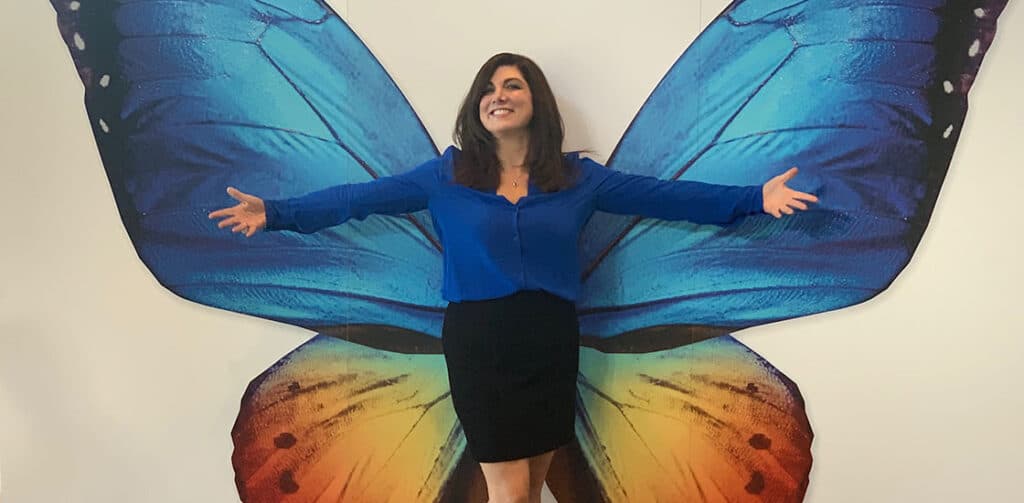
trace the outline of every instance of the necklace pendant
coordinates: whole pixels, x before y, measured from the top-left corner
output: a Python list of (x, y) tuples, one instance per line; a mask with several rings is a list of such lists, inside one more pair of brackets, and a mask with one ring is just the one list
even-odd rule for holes
[(518, 188), (518, 181), (514, 180), (512, 183), (512, 184), (514, 188)]

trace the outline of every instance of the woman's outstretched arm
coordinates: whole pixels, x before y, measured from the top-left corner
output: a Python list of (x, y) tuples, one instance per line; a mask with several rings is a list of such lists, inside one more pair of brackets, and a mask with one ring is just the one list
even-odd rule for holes
[(762, 213), (769, 213), (777, 218), (795, 211), (807, 209), (806, 202), (818, 202), (814, 195), (792, 190), (785, 183), (798, 173), (795, 167), (759, 186), (730, 186), (691, 181), (671, 181), (648, 176), (634, 175), (611, 170), (589, 160), (585, 160), (597, 181), (594, 189), (595, 197), (595, 208), (601, 211), (669, 220), (685, 220), (701, 224), (726, 224), (744, 215)]
[(287, 230), (308, 233), (343, 223), (353, 218), (362, 219), (372, 214), (396, 215), (418, 211), (427, 208), (430, 193), (439, 180), (439, 161), (435, 159), (403, 174), (379, 178), (368, 182), (339, 185), (294, 198), (274, 200), (265, 200), (230, 187), (227, 194), (239, 201), (237, 205), (212, 212), (207, 216), (212, 219), (222, 218), (218, 224), (220, 228), (231, 227), (232, 232), (240, 232), (249, 237), (261, 230)]

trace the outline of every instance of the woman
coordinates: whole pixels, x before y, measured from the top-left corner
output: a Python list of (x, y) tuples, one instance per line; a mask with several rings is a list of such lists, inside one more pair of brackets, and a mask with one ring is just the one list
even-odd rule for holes
[(372, 214), (401, 214), (429, 208), (444, 250), (443, 297), (449, 302), (441, 335), (455, 409), (465, 432), (470, 452), (481, 465), (491, 502), (537, 502), (555, 449), (573, 440), (575, 385), (578, 363), (578, 326), (574, 305), (579, 289), (578, 235), (594, 210), (723, 225), (745, 214), (767, 212), (777, 217), (806, 209), (816, 196), (791, 190), (784, 184), (797, 173), (795, 167), (761, 186), (739, 187), (668, 181), (616, 172), (573, 154), (562, 154), (563, 126), (552, 91), (537, 65), (523, 56), (504, 53), (494, 56), (481, 67), (459, 111), (454, 136), (462, 151), (450, 146), (443, 155), (406, 173), (359, 184), (342, 185), (293, 199), (269, 201), (228, 188), (238, 205), (212, 212), (209, 218), (223, 218), (217, 226), (250, 236), (262, 229), (310, 232)]

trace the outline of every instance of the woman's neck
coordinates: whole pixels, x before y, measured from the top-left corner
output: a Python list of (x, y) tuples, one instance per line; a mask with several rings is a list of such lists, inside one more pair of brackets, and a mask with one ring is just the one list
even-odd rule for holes
[(521, 133), (502, 137), (497, 139), (496, 152), (499, 161), (500, 161), (502, 170), (517, 169), (521, 168), (525, 170), (526, 159), (529, 149), (529, 133), (525, 131)]

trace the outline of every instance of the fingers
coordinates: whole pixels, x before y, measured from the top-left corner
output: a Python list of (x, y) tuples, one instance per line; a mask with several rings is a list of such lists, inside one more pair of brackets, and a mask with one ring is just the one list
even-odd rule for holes
[[(771, 199), (772, 203), (766, 205), (768, 212), (776, 218), (781, 218), (785, 215), (791, 215), (798, 211), (803, 211), (808, 209), (807, 203), (819, 203), (818, 197), (813, 194), (797, 191), (786, 186), (786, 183), (798, 174), (799, 170), (797, 167), (793, 167), (782, 174), (773, 179), (771, 185), (771, 191), (767, 185), (765, 191), (772, 192)], [(768, 193), (765, 198), (768, 199)]]
[[(812, 194), (794, 190), (786, 186), (785, 188), (789, 190), (788, 196), (797, 199), (810, 202), (818, 202), (818, 198)], [(799, 169), (794, 166), (782, 174), (777, 177), (782, 184), (784, 185), (799, 173)]]
[(244, 221), (238, 218), (229, 218), (218, 222), (217, 226), (222, 229), (231, 226), (231, 233), (240, 233), (245, 234), (246, 237), (250, 237), (260, 230), (263, 226), (254, 224), (251, 222)]
[(253, 204), (258, 203), (262, 201), (262, 199), (256, 196), (242, 192), (238, 190), (233, 187), (228, 187), (227, 192), (231, 197), (239, 201), (243, 204)]
[(784, 215), (791, 215), (795, 213), (795, 211), (803, 211), (808, 209), (808, 206), (802, 202), (796, 199), (790, 199), (779, 204), (776, 208), (777, 213), (780, 213)]
[(241, 218), (241, 216), (233, 215), (231, 217), (222, 220), (217, 223), (217, 227), (222, 229), (231, 226), (233, 226), (232, 232), (239, 232), (239, 227), (254, 228), (258, 230), (262, 228), (263, 224), (255, 223), (253, 219), (249, 218)]
[(817, 196), (807, 193), (797, 191), (793, 191), (792, 198), (805, 201), (812, 202), (816, 203), (818, 200)]
[(247, 224), (244, 230), (242, 231), (246, 238), (249, 238), (264, 229), (265, 224), (261, 223), (255, 224)]
[(208, 219), (225, 218), (218, 223), (218, 227), (223, 228), (230, 225), (233, 225), (241, 221), (242, 217), (241, 209), (239, 205), (236, 206), (215, 211), (208, 214)]
[(248, 196), (248, 195), (234, 188), (229, 186), (226, 190), (228, 195), (233, 198), (241, 202), (244, 202)]
[(228, 187), (227, 192), (231, 197), (241, 202), (234, 206), (213, 211), (207, 214), (209, 219), (223, 219), (217, 222), (217, 227), (223, 229), (231, 226), (231, 233), (243, 233), (246, 237), (250, 237), (262, 228), (263, 224), (257, 223), (253, 219), (253, 213), (255, 213), (255, 208), (250, 207), (250, 203), (262, 201), (259, 198), (243, 193), (232, 187)]
[(233, 206), (235, 207), (224, 208), (212, 212), (208, 214), (208, 219), (213, 219), (222, 217), (233, 216), (233, 212), (238, 206)]
[(780, 176), (781, 180), (783, 183), (787, 182), (793, 178), (799, 171), (797, 167), (792, 167)]
[(239, 202), (239, 204), (230, 207), (219, 209), (208, 214), (208, 218), (212, 219), (217, 218), (236, 215), (239, 211), (243, 211), (252, 197), (232, 187), (227, 187), (227, 194)]
[(794, 197), (780, 201), (780, 202), (767, 205), (768, 213), (772, 215), (776, 218), (781, 218), (785, 215), (791, 215), (798, 211), (803, 211), (808, 209), (808, 205)]
[(808, 206), (799, 200), (798, 199), (794, 199), (785, 204), (789, 207), (794, 208), (800, 210), (807, 210)]
[(251, 206), (249, 201), (241, 201), (239, 204), (229, 207), (213, 211), (208, 214), (208, 218), (211, 219), (226, 217), (237, 217), (245, 213), (254, 213), (258, 211), (258, 208)]
[(225, 228), (225, 227), (237, 225), (241, 223), (240, 219), (236, 217), (233, 217), (222, 220), (217, 224), (218, 228)]

